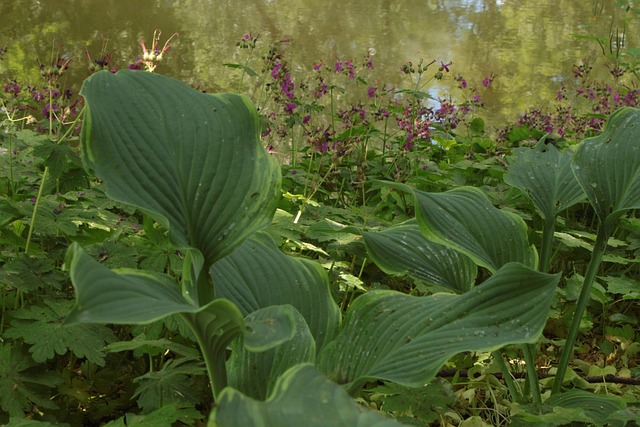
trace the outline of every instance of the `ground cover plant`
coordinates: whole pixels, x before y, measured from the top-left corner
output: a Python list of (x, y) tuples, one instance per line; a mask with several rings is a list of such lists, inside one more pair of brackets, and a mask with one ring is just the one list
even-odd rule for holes
[[(5, 425), (298, 425), (301, 420), (312, 425), (632, 425), (638, 418), (638, 223), (634, 215), (640, 204), (640, 148), (634, 81), (619, 76), (606, 87), (579, 74), (579, 88), (600, 87), (588, 111), (534, 109), (493, 134), (481, 118), (482, 92), (494, 85), (494, 75), (474, 84), (453, 71), (453, 64), (442, 61), (406, 63), (399, 69), (411, 85), (399, 89), (368, 81), (375, 57), (371, 51), (361, 60), (319, 62), (307, 73), (294, 73), (281, 41), (270, 45), (258, 56), (259, 38), (247, 33), (237, 45), (244, 61), (227, 65), (238, 72), (238, 95), (211, 95), (154, 72), (169, 44), (160, 49), (156, 33), (152, 46), (133, 67), (149, 71), (96, 72), (85, 81), (79, 96), (60, 87), (68, 62), (57, 58), (44, 68), (42, 89), (10, 81), (3, 94), (2, 215), (3, 286), (0, 367), (0, 407)], [(460, 99), (433, 96), (428, 87), (448, 78), (460, 91)]]

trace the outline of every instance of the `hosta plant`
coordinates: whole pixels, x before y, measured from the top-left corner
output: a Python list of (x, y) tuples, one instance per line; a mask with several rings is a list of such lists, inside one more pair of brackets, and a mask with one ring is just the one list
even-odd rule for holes
[[(310, 425), (399, 425), (394, 421), (363, 409), (350, 398), (369, 381), (380, 379), (417, 387), (433, 379), (440, 367), (454, 354), (466, 351), (495, 350), (509, 343), (535, 343), (542, 330), (559, 276), (536, 271), (536, 251), (527, 243), (525, 223), (513, 214), (496, 214), (482, 193), (470, 187), (441, 194), (415, 193), (420, 209), (416, 224), (408, 232), (445, 244), (464, 255), (442, 255), (450, 261), (439, 270), (458, 293), (415, 297), (392, 291), (371, 291), (357, 298), (343, 317), (330, 295), (326, 271), (317, 263), (284, 255), (264, 231), (273, 217), (280, 192), (280, 169), (260, 143), (258, 114), (243, 95), (206, 95), (170, 78), (142, 71), (98, 72), (86, 81), (81, 92), (87, 104), (81, 139), (84, 164), (106, 184), (107, 194), (146, 213), (167, 229), (171, 240), (185, 257), (180, 278), (144, 270), (110, 269), (93, 259), (76, 243), (69, 248), (66, 262), (76, 293), (76, 304), (68, 316), (67, 323), (146, 324), (173, 314), (181, 315), (199, 344), (217, 406), (211, 416), (211, 425), (298, 425), (302, 421)], [(479, 286), (469, 287), (475, 271), (468, 260), (491, 271), (491, 277)], [(464, 214), (466, 205), (478, 203), (487, 216)], [(495, 241), (494, 230), (511, 233), (506, 241)], [(462, 265), (466, 274), (456, 272)]]

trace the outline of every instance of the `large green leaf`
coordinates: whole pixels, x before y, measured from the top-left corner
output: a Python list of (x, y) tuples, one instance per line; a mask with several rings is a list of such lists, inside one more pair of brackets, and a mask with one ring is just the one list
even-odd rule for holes
[(608, 233), (610, 233), (618, 220), (628, 209), (640, 209), (640, 110), (628, 107), (617, 110), (609, 119), (603, 133), (596, 137), (585, 139), (578, 147), (572, 165), (574, 173), (584, 190)]
[(442, 287), (462, 293), (470, 289), (477, 274), (476, 264), (469, 258), (461, 253), (448, 247), (430, 241), (425, 238), (415, 220), (411, 220), (404, 223), (391, 227), (379, 232), (366, 232), (362, 233), (367, 251), (375, 263), (386, 273), (406, 275), (435, 286)]
[(517, 262), (535, 268), (537, 264), (537, 254), (534, 247), (529, 245), (527, 234), (527, 227), (523, 219), (515, 214), (497, 209), (490, 202), (486, 195), (479, 189), (472, 187), (461, 187), (442, 193), (430, 193), (412, 189), (416, 200), (417, 219), (421, 229), (429, 239), (462, 252), (480, 265), (494, 272), (509, 262)]
[(245, 315), (269, 306), (290, 304), (300, 312), (306, 321), (319, 349), (334, 336), (340, 321), (339, 309), (330, 295), (327, 275), (320, 265), (314, 262), (284, 255), (276, 246), (270, 237), (264, 233), (256, 233), (235, 251), (212, 266), (211, 273), (216, 291), (216, 296), (226, 298), (236, 304)]
[(608, 421), (611, 414), (617, 411), (625, 409), (627, 405), (624, 400), (620, 396), (610, 395), (598, 395), (582, 390), (575, 389), (553, 395), (545, 401), (545, 405), (569, 408), (583, 409), (586, 415), (599, 425), (602, 425)]
[(571, 162), (572, 156), (566, 152), (561, 152), (552, 144), (547, 144), (542, 140), (533, 148), (522, 147), (514, 149), (509, 159), (509, 170), (504, 176), (504, 181), (508, 184), (521, 190), (532, 202), (543, 218), (555, 218), (557, 213), (583, 200), (586, 196), (571, 169)]
[(373, 378), (392, 381), (409, 386), (420, 386), (434, 378), (438, 370), (449, 358), (459, 352), (497, 349), (509, 343), (530, 343), (536, 341), (544, 326), (559, 276), (537, 272), (521, 264), (508, 263), (482, 284), (461, 295), (439, 294), (423, 297), (414, 297), (391, 291), (373, 291), (360, 296), (350, 307), (340, 334), (320, 352), (319, 367), (330, 378), (355, 390), (365, 381)]
[(279, 379), (271, 396), (264, 402), (254, 400), (231, 388), (227, 388), (221, 393), (218, 405), (211, 415), (209, 427), (283, 427), (304, 425), (306, 427), (396, 427), (404, 425), (379, 413), (368, 410), (359, 405), (338, 385), (328, 380), (311, 365), (301, 364), (290, 369)]
[[(315, 363), (316, 351), (315, 343), (305, 320), (297, 310), (289, 305), (264, 307), (250, 315), (244, 320), (252, 333), (246, 333), (232, 344), (231, 356), (227, 362), (227, 370), (229, 374), (229, 385), (239, 391), (250, 397), (264, 401), (272, 392), (279, 377), (288, 369), (299, 363)], [(269, 349), (256, 348), (253, 337), (255, 333), (269, 337), (268, 344), (276, 342), (271, 336), (276, 335), (282, 336), (279, 345)], [(253, 345), (250, 351), (248, 344)]]
[(208, 265), (231, 251), (255, 230), (267, 225), (272, 218), (279, 193), (280, 169), (259, 141), (259, 122), (257, 113), (247, 98), (239, 95), (213, 95), (201, 93), (176, 80), (156, 74), (124, 70), (117, 73), (98, 72), (86, 80), (81, 91), (87, 106), (81, 141), (85, 164), (106, 182), (108, 196), (149, 212), (169, 229), (173, 243), (183, 247), (195, 247), (202, 252)]
[(179, 286), (174, 279), (166, 275), (138, 270), (126, 269), (115, 271), (107, 268), (90, 257), (76, 242), (69, 247), (66, 257), (66, 264), (70, 271), (71, 280), (76, 292), (76, 303), (66, 319), (67, 323), (83, 322), (88, 323), (145, 324), (161, 319), (171, 314), (183, 312), (196, 312), (200, 308), (187, 302), (181, 294)]

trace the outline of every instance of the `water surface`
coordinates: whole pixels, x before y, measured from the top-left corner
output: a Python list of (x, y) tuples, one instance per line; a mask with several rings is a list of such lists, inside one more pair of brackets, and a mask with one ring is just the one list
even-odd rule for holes
[[(511, 119), (528, 107), (544, 103), (553, 98), (561, 81), (570, 81), (572, 65), (583, 60), (601, 60), (602, 54), (596, 43), (574, 38), (573, 34), (608, 36), (610, 30), (627, 25), (627, 44), (635, 43), (634, 23), (624, 22), (627, 15), (618, 0), (325, 0), (321, 2), (306, 0), (101, 0), (1, 0), (0, 5), (0, 46), (8, 49), (0, 65), (0, 75), (38, 82), (38, 63), (47, 63), (52, 54), (64, 54), (74, 58), (68, 82), (78, 84), (86, 75), (88, 60), (85, 56), (86, 49), (96, 58), (103, 48), (112, 55), (112, 63), (127, 64), (142, 53), (139, 44), (142, 37), (149, 42), (155, 28), (162, 29), (164, 38), (177, 31), (180, 35), (158, 71), (194, 84), (225, 92), (237, 88), (239, 74), (221, 64), (240, 60), (235, 44), (247, 31), (259, 35), (265, 46), (272, 40), (288, 39), (291, 58), (303, 69), (321, 60), (359, 59), (372, 47), (377, 52), (374, 58), (378, 78), (402, 85), (401, 65), (407, 61), (417, 63), (420, 59), (453, 62), (452, 71), (477, 84), (492, 72), (498, 76), (487, 100), (487, 117), (496, 122)], [(441, 92), (457, 84), (445, 79), (437, 90)]]

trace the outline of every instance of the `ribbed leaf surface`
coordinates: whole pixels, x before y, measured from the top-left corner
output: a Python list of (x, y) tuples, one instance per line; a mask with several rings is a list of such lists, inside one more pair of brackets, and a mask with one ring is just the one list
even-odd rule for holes
[(129, 269), (117, 271), (110, 270), (86, 254), (78, 244), (73, 243), (67, 253), (66, 263), (70, 270), (71, 280), (76, 292), (76, 303), (65, 321), (69, 322), (131, 324), (144, 324), (161, 319), (171, 314), (182, 312), (196, 312), (199, 308), (188, 303), (181, 294), (179, 286), (174, 279), (166, 275)]
[[(227, 370), (229, 377), (229, 385), (248, 396), (260, 400), (264, 400), (271, 394), (279, 377), (288, 369), (299, 363), (315, 363), (316, 350), (315, 343), (304, 318), (296, 309), (289, 305), (271, 306), (257, 311), (249, 315), (245, 320), (250, 333), (245, 332), (244, 337), (234, 341), (230, 358), (227, 362)], [(265, 331), (263, 342), (274, 348), (264, 349), (256, 345), (254, 336), (256, 331)], [(276, 342), (273, 335), (280, 335), (283, 339), (278, 340), (278, 346), (272, 346)], [(252, 348), (248, 349), (250, 343)]]
[(585, 199), (585, 195), (571, 168), (571, 154), (559, 151), (554, 145), (541, 142), (532, 148), (523, 147), (514, 149), (509, 159), (509, 170), (503, 177), (506, 183), (521, 190), (532, 202), (543, 218), (553, 218), (561, 211)]
[(602, 134), (592, 138), (585, 139), (578, 147), (572, 165), (575, 175), (580, 183), (601, 220), (610, 232), (619, 217), (628, 209), (640, 209), (640, 110), (628, 107), (617, 110), (612, 114)]
[(211, 273), (216, 291), (216, 296), (226, 298), (234, 302), (245, 315), (267, 306), (290, 304), (300, 312), (306, 321), (319, 349), (326, 341), (334, 336), (340, 321), (339, 309), (330, 295), (326, 272), (316, 263), (303, 259), (286, 256), (278, 249), (269, 236), (263, 233), (256, 233), (235, 251), (212, 266)]
[(225, 389), (221, 394), (217, 407), (212, 414), (210, 422), (217, 427), (298, 427), (302, 425), (306, 427), (396, 427), (404, 425), (394, 420), (384, 417), (381, 413), (367, 410), (353, 400), (342, 387), (328, 380), (311, 365), (302, 364), (289, 369), (278, 381), (272, 394), (267, 401), (263, 402), (254, 400), (231, 388)]
[(238, 95), (212, 95), (201, 93), (174, 79), (150, 73), (124, 70), (117, 73), (99, 72), (87, 79), (81, 91), (87, 106), (81, 141), (84, 161), (106, 183), (109, 196), (151, 213), (169, 229), (174, 243), (184, 247), (195, 247), (202, 252), (208, 264), (230, 252), (255, 230), (269, 224), (274, 212), (280, 184), (279, 168), (260, 143), (258, 117), (255, 109), (246, 98)]
[(515, 262), (503, 267), (484, 283), (461, 295), (440, 294), (424, 297), (414, 297), (391, 291), (373, 291), (358, 297), (349, 309), (340, 335), (320, 352), (319, 367), (331, 380), (357, 388), (364, 381), (375, 378), (392, 381), (409, 386), (419, 386), (433, 379), (443, 363), (456, 353), (467, 351), (493, 350), (510, 343), (526, 343), (535, 342), (543, 328), (559, 276), (540, 273)]
[(367, 251), (375, 263), (384, 271), (389, 274), (406, 275), (433, 285), (446, 288), (461, 294), (470, 289), (477, 274), (477, 268), (474, 262), (468, 257), (457, 251), (426, 239), (415, 220), (411, 220), (402, 224), (396, 225), (379, 232), (366, 232), (362, 233)]
[(417, 205), (416, 216), (421, 229), (428, 239), (457, 250), (468, 256), (478, 264), (494, 272), (509, 262), (518, 262), (535, 268), (537, 262), (537, 254), (534, 247), (530, 246), (527, 237), (527, 227), (522, 218), (512, 213), (499, 210), (493, 206), (481, 190), (471, 187), (461, 187), (442, 193), (429, 193), (413, 189)]

